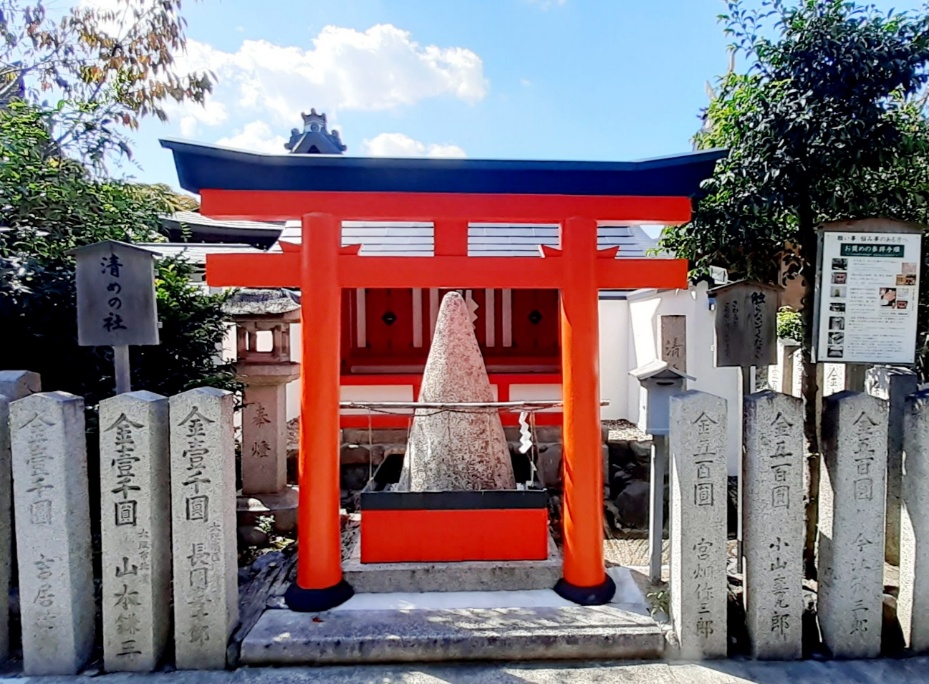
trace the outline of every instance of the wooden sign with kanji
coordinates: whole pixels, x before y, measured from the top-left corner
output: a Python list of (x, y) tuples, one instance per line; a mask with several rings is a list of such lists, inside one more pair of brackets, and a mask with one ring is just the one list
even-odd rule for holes
[(100, 346), (155, 345), (159, 344), (154, 278), (154, 253), (119, 241), (104, 241), (73, 250), (76, 260), (76, 274), (78, 329), (78, 341), (81, 346)]
[(776, 319), (781, 288), (775, 286), (749, 281), (740, 281), (715, 288), (709, 292), (716, 298), (715, 320), (716, 338), (716, 367), (743, 367), (772, 365), (776, 363), (777, 345)]

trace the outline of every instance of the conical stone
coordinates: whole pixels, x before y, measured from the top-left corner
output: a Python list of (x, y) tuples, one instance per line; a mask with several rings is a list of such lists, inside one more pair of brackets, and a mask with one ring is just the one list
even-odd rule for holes
[[(459, 410), (420, 410), (414, 418), (398, 489), (410, 491), (433, 491), (515, 489), (515, 481), (509, 451), (497, 409)], [(474, 402), (493, 402), (494, 397), (466, 302), (458, 292), (450, 292), (444, 298), (438, 315), (432, 344), (424, 372), (419, 401), (445, 403)]]

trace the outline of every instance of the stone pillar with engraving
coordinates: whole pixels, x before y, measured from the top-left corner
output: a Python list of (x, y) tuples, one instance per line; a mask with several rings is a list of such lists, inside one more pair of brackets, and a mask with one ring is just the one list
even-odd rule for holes
[(901, 506), (904, 430), (904, 416), (907, 398), (918, 390), (918, 378), (915, 372), (909, 369), (884, 366), (875, 366), (867, 370), (865, 380), (865, 390), (871, 395), (888, 401), (889, 413), (888, 426), (887, 482), (885, 537), (885, 560), (889, 563), (896, 565), (900, 563)]
[(9, 403), (22, 398), (40, 390), (40, 379), (38, 374), (26, 371), (0, 371), (0, 663), (4, 662), (9, 654), (9, 591), (12, 572), (12, 493), (11, 450), (9, 416)]
[(171, 617), (171, 552), (170, 517), (165, 513), (171, 509), (169, 460), (168, 399), (150, 392), (141, 391), (123, 394), (101, 401), (99, 405), (100, 446), (103, 624), (104, 665), (107, 671), (152, 671), (160, 664), (169, 637)]
[(726, 452), (727, 420), (726, 400), (695, 390), (670, 397), (671, 508), (671, 598), (670, 607), (672, 623), (680, 643), (681, 657), (685, 659), (720, 658), (727, 655), (727, 475)]
[(239, 525), (254, 525), (259, 516), (273, 516), (275, 528), (281, 531), (292, 531), (296, 524), (297, 489), (287, 484), (287, 428), (286, 385), (299, 377), (299, 364), (290, 360), (290, 325), (300, 320), (300, 304), (283, 290), (242, 289), (225, 304), (225, 311), (235, 320), (237, 328), (237, 376), (246, 386), (244, 397), (245, 408), (242, 417), (242, 495), (238, 501)]
[(900, 556), (899, 571), (900, 585), (897, 614), (908, 646), (914, 653), (929, 653), (929, 561), (929, 444), (929, 389), (908, 396), (905, 402), (902, 429), (903, 435), (904, 469), (902, 480), (902, 507), (899, 552)]
[(659, 319), (659, 358), (667, 363), (669, 367), (677, 370), (683, 373), (687, 373), (687, 341), (686, 328), (687, 318), (683, 315), (661, 315)]
[(819, 569), (818, 617), (824, 643), (836, 658), (871, 658), (880, 655), (883, 605), (885, 479), (887, 456), (887, 403), (866, 394), (844, 391), (826, 398), (822, 420), (823, 456), (819, 494), (819, 530), (818, 547)]
[(754, 657), (761, 659), (796, 659), (802, 656), (802, 557), (805, 522), (803, 478), (803, 416), (802, 401), (789, 395), (766, 391), (745, 397), (743, 426), (746, 457), (743, 522), (744, 538), (746, 619)]
[(170, 398), (171, 508), (172, 514), (175, 645), (177, 669), (223, 669), (226, 664), (226, 650), (228, 639), (238, 619), (237, 553), (235, 521), (235, 466), (233, 414), (234, 397), (230, 392), (213, 388), (198, 388)]
[(95, 614), (84, 408), (82, 398), (62, 392), (38, 393), (14, 402), (10, 406), (15, 516), (24, 666), (26, 675), (76, 675), (92, 655), (95, 630)]

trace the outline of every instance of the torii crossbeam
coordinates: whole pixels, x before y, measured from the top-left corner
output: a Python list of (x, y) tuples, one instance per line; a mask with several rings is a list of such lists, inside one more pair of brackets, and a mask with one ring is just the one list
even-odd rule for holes
[[(162, 141), (173, 150), (183, 186), (202, 195), (202, 212), (207, 216), (263, 219), (302, 218), (302, 246), (285, 245), (282, 253), (258, 255), (218, 254), (207, 256), (207, 282), (213, 286), (300, 287), (302, 294), (302, 397), (300, 421), (298, 563), (297, 579), (285, 597), (293, 610), (318, 611), (338, 605), (353, 593), (342, 577), (339, 486), (340, 313), (342, 288), (543, 288), (560, 290), (563, 405), (564, 556), (562, 577), (555, 589), (565, 598), (588, 605), (608, 602), (616, 589), (603, 568), (603, 474), (600, 421), (598, 289), (686, 288), (687, 261), (672, 259), (615, 259), (616, 249), (597, 249), (598, 221), (682, 223), (690, 219), (691, 196), (722, 153), (691, 157), (686, 179), (674, 174), (653, 185), (683, 192), (634, 196), (619, 192), (590, 195), (577, 190), (599, 186), (627, 169), (594, 164), (572, 164), (568, 174), (554, 162), (526, 162), (522, 175), (515, 169), (470, 168), (467, 160), (415, 160), (413, 171), (400, 175), (383, 160), (370, 160), (362, 175), (351, 174), (359, 159), (325, 158), (318, 164), (346, 171), (338, 179), (339, 189), (319, 189), (320, 178), (306, 174), (307, 165), (319, 172), (317, 164), (304, 158), (291, 163), (295, 178), (274, 179), (287, 155), (246, 155), (208, 147)], [(431, 258), (359, 256), (358, 246), (341, 246), (341, 222), (345, 220), (433, 221), (436, 254)], [(468, 257), (468, 222), (540, 222), (560, 224), (560, 248), (543, 248), (539, 258)], [(230, 183), (229, 156), (241, 155), (239, 175)], [(489, 193), (486, 187), (519, 188), (525, 192)], [(267, 174), (256, 176), (255, 165), (265, 156)], [(436, 173), (419, 177), (414, 171), (429, 167)], [(213, 176), (224, 176), (226, 185), (215, 184)], [(404, 167), (412, 160), (386, 160)], [(463, 170), (441, 179), (441, 171)], [(462, 174), (471, 180), (463, 186), (458, 181)], [(574, 192), (554, 194), (555, 188)]]

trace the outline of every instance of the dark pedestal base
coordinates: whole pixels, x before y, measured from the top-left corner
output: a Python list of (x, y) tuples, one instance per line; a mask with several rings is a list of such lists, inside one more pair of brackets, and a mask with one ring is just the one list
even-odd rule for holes
[(354, 595), (354, 589), (344, 579), (337, 584), (331, 587), (320, 589), (303, 589), (295, 582), (289, 587), (285, 594), (285, 602), (292, 611), (299, 612), (319, 612), (327, 610), (342, 604)]
[(565, 599), (581, 605), (589, 606), (596, 605), (603, 605), (609, 603), (616, 591), (616, 584), (607, 574), (603, 583), (592, 587), (579, 587), (571, 584), (562, 578), (556, 583), (554, 590), (558, 595)]

